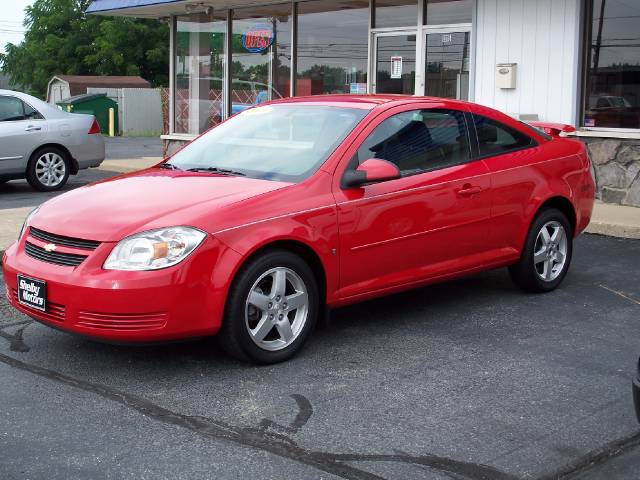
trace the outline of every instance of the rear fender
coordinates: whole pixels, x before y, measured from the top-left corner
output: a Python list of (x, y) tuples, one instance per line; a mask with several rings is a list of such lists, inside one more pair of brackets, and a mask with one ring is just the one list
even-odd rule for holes
[(557, 198), (562, 198), (567, 200), (571, 205), (578, 224), (579, 221), (578, 212), (576, 211), (573, 192), (569, 184), (565, 181), (561, 179), (556, 179), (550, 185), (546, 185), (536, 192), (524, 212), (524, 217), (518, 232), (518, 243), (519, 247), (518, 251), (522, 252), (529, 230), (534, 219), (543, 206), (552, 199)]

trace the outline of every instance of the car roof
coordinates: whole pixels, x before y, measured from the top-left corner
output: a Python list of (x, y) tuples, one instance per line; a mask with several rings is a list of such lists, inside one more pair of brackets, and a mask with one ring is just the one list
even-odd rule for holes
[(16, 97), (24, 101), (43, 115), (46, 119), (67, 117), (68, 114), (55, 107), (33, 96), (17, 91), (0, 89), (0, 95), (7, 95)]
[(299, 103), (326, 106), (338, 106), (365, 109), (373, 109), (379, 106), (393, 104), (403, 104), (432, 102), (435, 103), (445, 103), (452, 106), (455, 105), (468, 104), (468, 102), (461, 101), (436, 97), (427, 97), (393, 94), (367, 94), (363, 95), (345, 94), (331, 94), (329, 95), (321, 95), (292, 97), (275, 100), (269, 103), (275, 104), (286, 103)]

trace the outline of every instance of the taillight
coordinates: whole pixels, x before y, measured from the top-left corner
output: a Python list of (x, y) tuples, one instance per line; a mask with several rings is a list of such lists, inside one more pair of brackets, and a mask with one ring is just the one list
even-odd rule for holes
[(88, 133), (89, 134), (100, 134), (101, 132), (100, 126), (97, 120), (94, 117), (92, 125)]

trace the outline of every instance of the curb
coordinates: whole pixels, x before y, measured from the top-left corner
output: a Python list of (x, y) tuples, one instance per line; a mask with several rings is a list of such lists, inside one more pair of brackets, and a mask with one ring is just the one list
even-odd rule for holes
[(586, 229), (584, 233), (598, 234), (612, 237), (628, 239), (640, 239), (640, 225), (636, 225), (614, 224), (602, 222), (594, 222), (592, 221)]
[(106, 160), (96, 169), (109, 172), (115, 172), (121, 174), (130, 173), (146, 169), (159, 163), (164, 159), (161, 157), (144, 157), (135, 161), (121, 160)]

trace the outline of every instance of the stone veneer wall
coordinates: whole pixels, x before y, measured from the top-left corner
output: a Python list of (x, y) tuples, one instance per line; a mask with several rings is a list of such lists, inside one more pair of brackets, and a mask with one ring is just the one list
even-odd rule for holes
[[(608, 139), (580, 137), (586, 143), (591, 155), (597, 187), (597, 197), (605, 202), (640, 207), (640, 139), (634, 140)], [(184, 145), (185, 141), (171, 140), (163, 140), (163, 148), (165, 155), (173, 153)]]
[(586, 144), (590, 152), (597, 186), (597, 197), (604, 202), (640, 207), (640, 139), (635, 140), (611, 139), (580, 137)]

